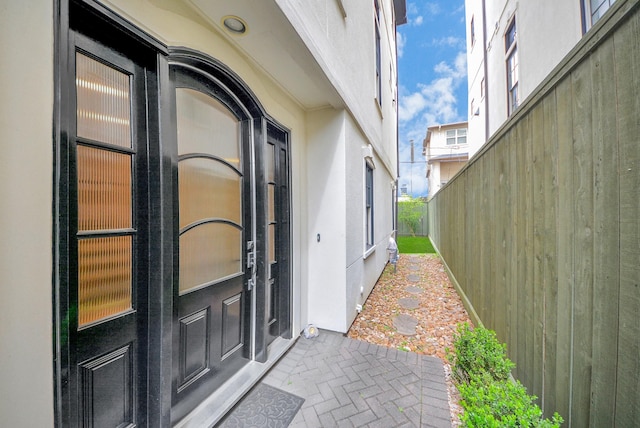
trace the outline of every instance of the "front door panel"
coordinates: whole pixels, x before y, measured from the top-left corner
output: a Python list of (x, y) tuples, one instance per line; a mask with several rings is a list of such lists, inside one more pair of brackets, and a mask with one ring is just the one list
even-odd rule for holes
[(178, 77), (178, 81), (191, 87), (176, 87), (176, 104), (178, 163), (178, 229), (179, 233), (177, 294), (175, 307), (174, 338), (174, 384), (172, 420), (179, 420), (248, 362), (248, 319), (249, 307), (245, 290), (249, 275), (246, 271), (245, 253), (250, 234), (250, 222), (245, 161), (243, 150), (241, 122), (225, 105), (213, 96), (205, 85), (193, 79)]
[(63, 374), (62, 395), (68, 398), (65, 425), (95, 427), (134, 426), (145, 424), (147, 335), (146, 310), (147, 282), (144, 272), (146, 265), (144, 237), (145, 225), (139, 221), (139, 207), (146, 196), (145, 159), (146, 145), (145, 99), (145, 69), (133, 61), (94, 41), (72, 32), (69, 69), (73, 71), (73, 83), (69, 82), (70, 98), (74, 114), (70, 115), (68, 186), (68, 284), (60, 287), (67, 295), (67, 301), (60, 304), (63, 311), (61, 347), (68, 350), (68, 360)]

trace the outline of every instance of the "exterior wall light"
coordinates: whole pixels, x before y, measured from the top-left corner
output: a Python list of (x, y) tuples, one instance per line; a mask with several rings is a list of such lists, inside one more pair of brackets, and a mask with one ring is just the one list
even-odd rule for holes
[(236, 16), (226, 16), (222, 18), (223, 25), (226, 29), (235, 34), (244, 34), (247, 30), (247, 24), (240, 18)]

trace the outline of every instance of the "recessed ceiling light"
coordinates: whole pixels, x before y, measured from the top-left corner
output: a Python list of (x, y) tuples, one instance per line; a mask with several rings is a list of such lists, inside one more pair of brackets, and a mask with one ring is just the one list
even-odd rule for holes
[(223, 25), (230, 31), (236, 34), (244, 34), (247, 30), (247, 26), (245, 22), (240, 18), (236, 16), (227, 16), (223, 18)]

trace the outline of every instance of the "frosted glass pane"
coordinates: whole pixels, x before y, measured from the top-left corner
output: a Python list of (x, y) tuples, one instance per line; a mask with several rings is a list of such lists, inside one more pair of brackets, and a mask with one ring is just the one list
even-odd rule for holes
[(276, 261), (275, 250), (275, 224), (269, 224), (268, 229), (268, 242), (269, 262), (271, 263)]
[(124, 147), (131, 147), (131, 130), (130, 119), (131, 115), (130, 102), (130, 85), (129, 76), (102, 63), (80, 53), (76, 53), (77, 122), (77, 136)]
[(241, 213), (242, 209), (241, 199), (242, 183), (241, 177), (230, 167), (218, 161), (205, 158), (189, 158), (179, 162), (178, 180), (179, 184), (179, 191), (180, 229), (196, 221), (211, 218), (217, 218), (229, 220), (242, 225)]
[(212, 97), (192, 89), (178, 88), (176, 92), (177, 123), (178, 137), (178, 154), (203, 153), (218, 156), (241, 170), (240, 155), (239, 121), (226, 107)]
[(116, 237), (92, 238), (78, 240), (78, 322), (80, 327), (132, 309), (132, 236), (118, 236)]
[(269, 144), (267, 145), (266, 154), (265, 165), (267, 177), (268, 182), (275, 182), (275, 146)]
[(180, 278), (179, 282), (180, 294), (193, 288), (242, 272), (242, 231), (230, 225), (222, 223), (206, 223), (188, 230), (180, 236), (180, 263), (179, 272)]
[(269, 184), (268, 187), (268, 222), (275, 222), (275, 192), (276, 186), (273, 184)]
[(78, 203), (78, 231), (92, 230), (132, 228), (131, 155), (116, 153), (105, 150), (78, 145), (77, 149)]

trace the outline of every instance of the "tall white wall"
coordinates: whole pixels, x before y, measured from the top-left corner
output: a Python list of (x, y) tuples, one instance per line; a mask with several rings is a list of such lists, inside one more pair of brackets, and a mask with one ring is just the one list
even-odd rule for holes
[(307, 180), (306, 199), (308, 206), (308, 227), (309, 243), (306, 254), (308, 261), (308, 297), (307, 306), (309, 322), (326, 329), (337, 331), (344, 331), (345, 321), (345, 269), (346, 249), (345, 245), (347, 233), (345, 221), (346, 215), (346, 194), (344, 185), (346, 164), (345, 155), (345, 111), (328, 108), (308, 113), (306, 180)]
[[(392, 214), (392, 186), (395, 182), (394, 178), (381, 161), (375, 150), (371, 150), (352, 118), (347, 116), (345, 130), (346, 166), (345, 186), (346, 190), (346, 226), (347, 230), (346, 251), (346, 287), (345, 291), (346, 305), (344, 332), (346, 332), (357, 315), (356, 306), (363, 305), (375, 284), (388, 259), (386, 248), (393, 227)], [(366, 248), (365, 193), (365, 158), (372, 154), (374, 195), (373, 211), (374, 215), (374, 245), (373, 250)]]
[(53, 154), (52, 131), (54, 89), (53, 62), (53, 2), (49, 0), (32, 0), (28, 2), (7, 1), (0, 3), (0, 95), (0, 144), (2, 148), (0, 159), (0, 198), (3, 204), (0, 213), (0, 346), (0, 425), (10, 427), (51, 427), (53, 422), (52, 277), (52, 222)]
[(382, 108), (378, 106), (376, 99), (375, 58), (375, 38), (373, 2), (367, 1), (341, 1), (346, 17), (336, 1), (275, 0), (306, 43), (325, 73), (342, 97), (346, 107), (365, 136), (375, 148), (381, 160), (393, 172), (397, 167), (396, 134), (397, 115), (395, 25), (392, 0), (381, 0), (381, 42)]

